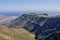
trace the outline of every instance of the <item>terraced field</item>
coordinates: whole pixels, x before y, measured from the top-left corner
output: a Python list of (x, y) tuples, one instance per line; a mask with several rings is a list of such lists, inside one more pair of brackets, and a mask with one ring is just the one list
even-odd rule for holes
[(21, 28), (8, 28), (5, 26), (0, 25), (0, 40), (34, 40), (34, 35)]

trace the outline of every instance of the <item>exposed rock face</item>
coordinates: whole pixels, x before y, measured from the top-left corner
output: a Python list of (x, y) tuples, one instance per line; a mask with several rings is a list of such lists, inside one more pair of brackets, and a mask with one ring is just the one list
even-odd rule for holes
[[(14, 27), (19, 26), (27, 30), (32, 33), (34, 33), (36, 37), (34, 38), (37, 40), (60, 40), (60, 17), (48, 17), (48, 15), (36, 14), (25, 14), (21, 16), (20, 17), (13, 21), (9, 24), (9, 27)], [(57, 37), (56, 38), (56, 36), (57, 36)]]

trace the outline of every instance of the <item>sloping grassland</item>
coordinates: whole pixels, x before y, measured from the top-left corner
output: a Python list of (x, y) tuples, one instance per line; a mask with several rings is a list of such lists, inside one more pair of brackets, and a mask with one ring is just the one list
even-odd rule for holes
[(8, 28), (5, 26), (0, 25), (0, 40), (34, 40), (34, 35), (21, 28)]

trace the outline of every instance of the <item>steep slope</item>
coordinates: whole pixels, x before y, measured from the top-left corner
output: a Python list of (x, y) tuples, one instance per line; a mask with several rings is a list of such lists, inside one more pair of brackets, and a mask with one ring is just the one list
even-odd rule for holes
[(43, 15), (39, 14), (41, 15), (37, 14), (25, 14), (21, 16), (15, 20), (10, 23), (9, 27), (13, 27), (11, 28), (16, 27), (21, 27), (32, 33), (34, 33), (36, 37), (34, 38), (37, 40), (60, 40), (60, 17), (55, 16), (57, 17), (53, 16), (55, 17), (48, 17), (48, 15)]
[(18, 26), (23, 28), (31, 32), (31, 31), (33, 28), (35, 24), (36, 26), (39, 25), (43, 25), (46, 20), (48, 19), (48, 15), (46, 14), (23, 14), (23, 15), (19, 17), (11, 22), (10, 23), (9, 25), (8, 23), (8, 27), (11, 27), (9, 28)]
[(36, 40), (60, 40), (60, 17), (51, 17), (44, 23), (45, 24), (40, 27), (39, 28), (35, 33), (35, 34), (36, 38), (35, 36)]
[(21, 27), (25, 29), (30, 32), (35, 34), (35, 33), (39, 27), (43, 25), (47, 20), (48, 19), (48, 15), (46, 14), (25, 14), (16, 19), (11, 22), (9, 23), (11, 24), (8, 24), (9, 29), (10, 28), (15, 28), (13, 27), (17, 28), (15, 27)]
[(8, 28), (5, 26), (0, 25), (0, 40), (34, 40), (34, 35), (21, 28)]

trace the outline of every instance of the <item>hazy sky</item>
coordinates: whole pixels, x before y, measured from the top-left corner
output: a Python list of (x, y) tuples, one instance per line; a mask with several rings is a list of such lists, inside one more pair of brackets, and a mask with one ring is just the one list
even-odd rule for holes
[(60, 0), (0, 0), (0, 11), (24, 11), (22, 10), (26, 11), (29, 10), (30, 11), (35, 10), (39, 10), (37, 11), (42, 10), (59, 10), (60, 12)]

